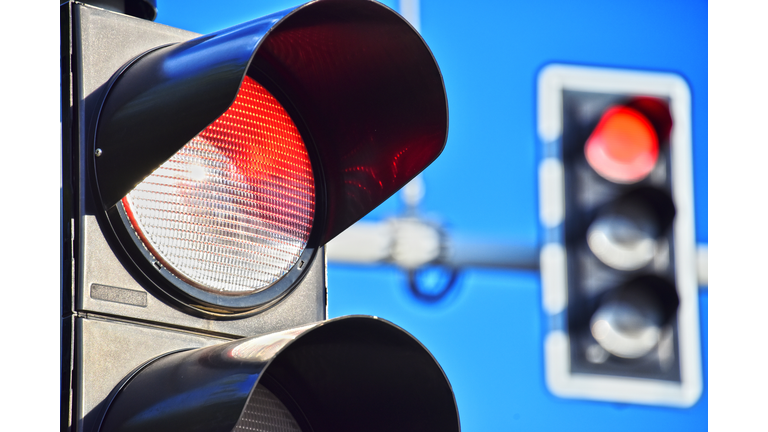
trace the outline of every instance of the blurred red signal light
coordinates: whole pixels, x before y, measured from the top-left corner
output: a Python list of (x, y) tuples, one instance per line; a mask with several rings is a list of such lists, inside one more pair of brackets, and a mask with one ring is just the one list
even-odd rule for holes
[(628, 184), (637, 182), (645, 178), (653, 169), (656, 164), (659, 153), (659, 140), (655, 130), (649, 119), (636, 110), (625, 106), (618, 106), (609, 109), (605, 112), (587, 141), (585, 147), (585, 156), (590, 166), (603, 177), (613, 182)]

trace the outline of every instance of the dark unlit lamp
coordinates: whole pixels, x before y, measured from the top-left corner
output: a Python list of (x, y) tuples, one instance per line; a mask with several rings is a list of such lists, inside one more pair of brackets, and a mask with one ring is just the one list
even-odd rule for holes
[(590, 330), (593, 337), (604, 350), (618, 357), (632, 359), (639, 358), (651, 352), (659, 344), (664, 326), (668, 324), (675, 312), (679, 303), (679, 299), (673, 289), (655, 278), (643, 278), (628, 285), (617, 289), (605, 296), (590, 320)]

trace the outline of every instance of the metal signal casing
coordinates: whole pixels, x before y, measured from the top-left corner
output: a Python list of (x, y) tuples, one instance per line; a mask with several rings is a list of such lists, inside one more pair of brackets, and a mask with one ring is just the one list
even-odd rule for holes
[[(170, 353), (310, 325), (326, 319), (326, 285), (324, 244), (397, 191), (437, 157), (447, 139), (447, 104), (440, 71), (421, 37), (397, 14), (373, 1), (326, 0), (313, 2), (205, 36), (144, 21), (73, 2), (61, 5), (63, 192), (64, 267), (62, 300), (62, 430), (93, 431), (111, 402), (110, 396), (145, 366)], [(305, 141), (315, 177), (316, 217), (306, 247), (292, 269), (275, 283), (266, 299), (237, 304), (225, 298), (191, 296), (173, 282), (132, 228), (118, 204), (124, 196), (229, 107), (246, 75), (263, 85), (283, 105)], [(302, 61), (314, 61), (317, 68), (306, 68)]]
[(62, 56), (62, 71), (69, 70), (72, 81), (62, 83), (64, 98), (63, 171), (65, 204), (64, 208), (65, 250), (65, 281), (71, 280), (71, 285), (64, 284), (62, 302), (62, 330), (64, 342), (62, 385), (70, 397), (62, 399), (62, 424), (76, 431), (90, 431), (94, 425), (95, 417), (115, 384), (146, 360), (170, 351), (213, 344), (248, 335), (262, 334), (320, 321), (326, 317), (326, 285), (323, 248), (310, 251), (319, 257), (304, 267), (301, 282), (284, 290), (292, 295), (278, 297), (282, 301), (269, 303), (247, 319), (223, 319), (228, 317), (243, 318), (243, 314), (208, 312), (203, 313), (167, 297), (150, 282), (114, 234), (91, 181), (94, 152), (92, 125), (99, 112), (101, 101), (116, 70), (152, 48), (196, 38), (196, 34), (74, 3), (62, 4), (62, 43), (71, 44), (71, 57)]
[[(76, 247), (82, 254), (78, 292), (74, 296), (75, 308), (99, 313), (130, 316), (135, 319), (164, 322), (185, 328), (199, 328), (224, 334), (250, 334), (256, 330), (253, 323), (249, 324), (244, 321), (207, 321), (170, 306), (145, 290), (147, 286), (138, 269), (126, 267), (122, 247), (108, 233), (113, 232), (97, 198), (99, 192), (92, 189), (93, 182), (81, 181), (78, 185), (80, 222), (75, 225), (82, 232), (81, 244)], [(129, 62), (147, 50), (158, 46), (190, 39), (199, 35), (83, 6), (76, 6), (74, 26), (79, 29), (81, 51), (74, 56), (73, 68), (81, 69), (82, 83), (75, 83), (74, 90), (82, 93), (81, 102), (76, 108), (84, 125), (94, 121), (101, 107), (100, 101), (111, 80), (110, 66)], [(303, 310), (293, 310), (289, 315), (296, 318), (294, 324), (298, 325), (322, 319), (325, 315), (325, 285), (323, 271), (313, 273), (309, 265), (305, 272), (310, 276), (307, 282), (313, 288), (297, 289), (297, 302)], [(81, 178), (93, 175), (91, 164), (94, 158), (93, 135), (79, 136), (78, 172)], [(269, 332), (271, 325), (261, 322), (259, 331)], [(276, 319), (281, 323), (274, 323), (275, 329), (286, 325), (284, 317)], [(264, 320), (275, 311), (260, 314), (259, 320)], [(315, 304), (310, 310), (306, 309), (306, 304)], [(111, 47), (101, 51), (99, 47)], [(83, 130), (94, 130), (84, 126)]]

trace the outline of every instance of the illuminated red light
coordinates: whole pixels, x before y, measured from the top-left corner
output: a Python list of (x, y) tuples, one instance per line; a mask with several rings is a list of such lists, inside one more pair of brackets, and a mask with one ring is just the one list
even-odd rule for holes
[(588, 162), (593, 169), (604, 178), (617, 183), (634, 183), (643, 179), (652, 171), (658, 159), (659, 147), (659, 141), (653, 126), (649, 120), (641, 113), (629, 107), (620, 106), (611, 108), (606, 111), (585, 145), (585, 155)]
[(283, 276), (295, 265), (305, 248), (313, 225), (315, 201), (314, 179), (308, 154), (301, 136), (287, 112), (269, 92), (249, 77), (245, 77), (235, 101), (227, 111), (142, 182), (121, 201), (133, 228), (151, 254), (178, 278), (203, 290), (224, 295), (247, 295), (267, 288)]

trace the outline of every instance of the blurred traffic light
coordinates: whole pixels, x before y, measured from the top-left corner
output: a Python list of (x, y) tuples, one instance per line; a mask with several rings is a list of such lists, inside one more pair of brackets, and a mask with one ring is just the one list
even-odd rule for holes
[(401, 17), (374, 1), (327, 0), (314, 2), (203, 36), (73, 2), (61, 5), (64, 271), (62, 294), (62, 430), (84, 431), (225, 430), (459, 430), (458, 415), (449, 382), (432, 356), (415, 339), (397, 327), (375, 317), (350, 317), (326, 321), (325, 244), (405, 185), (441, 153), (447, 137), (447, 105), (441, 74), (424, 40)]
[(701, 384), (692, 188), (689, 90), (683, 80), (673, 75), (553, 65), (543, 69), (539, 79), (539, 133), (543, 143), (539, 170), (540, 192), (540, 218), (543, 229), (541, 260), (543, 304), (549, 324), (545, 348), (548, 387), (559, 396), (666, 405), (689, 406), (699, 398)]

